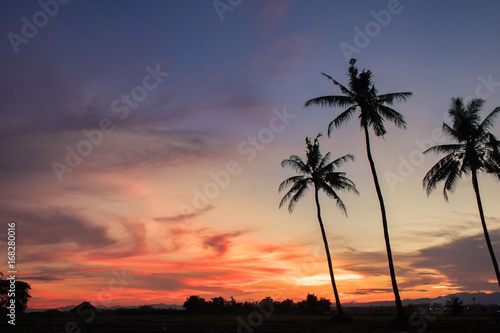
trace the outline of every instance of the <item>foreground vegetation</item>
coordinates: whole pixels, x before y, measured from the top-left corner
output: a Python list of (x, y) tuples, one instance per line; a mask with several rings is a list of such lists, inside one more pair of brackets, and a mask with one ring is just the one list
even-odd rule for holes
[[(352, 316), (353, 321), (348, 324), (338, 324), (328, 323), (332, 316), (328, 314), (316, 315), (299, 315), (285, 314), (259, 315), (250, 313), (237, 315), (233, 314), (191, 314), (182, 310), (151, 309), (108, 310), (99, 311), (91, 321), (87, 323), (88, 318), (69, 313), (58, 312), (30, 313), (19, 319), (15, 329), (9, 328), (4, 321), (0, 326), (1, 332), (98, 332), (118, 333), (125, 332), (171, 332), (212, 333), (235, 332), (266, 332), (270, 333), (287, 332), (342, 332), (346, 333), (355, 332), (476, 332), (500, 332), (499, 318), (494, 316), (495, 307), (466, 311), (461, 316), (452, 316), (448, 313), (436, 311), (416, 311), (414, 316), (410, 315), (410, 321), (404, 325), (394, 323), (396, 309), (392, 307), (378, 307), (352, 308), (348, 307), (344, 310)], [(246, 331), (242, 321), (247, 324)]]

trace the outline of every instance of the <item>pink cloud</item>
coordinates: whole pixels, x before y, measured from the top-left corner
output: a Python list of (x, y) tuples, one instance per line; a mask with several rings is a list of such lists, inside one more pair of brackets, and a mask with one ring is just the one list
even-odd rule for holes
[(278, 40), (269, 48), (273, 53), (277, 53), (282, 51), (286, 51), (288, 53), (297, 53), (304, 54), (308, 53), (312, 45), (312, 40), (308, 39), (303, 36), (299, 34), (295, 34)]
[(231, 243), (231, 239), (240, 235), (242, 233), (240, 232), (235, 232), (233, 233), (224, 233), (211, 236), (207, 237), (204, 242), (204, 247), (207, 248), (209, 247), (214, 249), (218, 254), (219, 255), (221, 255), (227, 252), (229, 247)]
[(294, 1), (295, 0), (268, 0), (263, 2), (264, 5), (261, 10), (260, 17), (260, 22), (264, 25), (269, 27), (275, 25), (280, 21), (286, 18), (286, 14), (289, 8)]

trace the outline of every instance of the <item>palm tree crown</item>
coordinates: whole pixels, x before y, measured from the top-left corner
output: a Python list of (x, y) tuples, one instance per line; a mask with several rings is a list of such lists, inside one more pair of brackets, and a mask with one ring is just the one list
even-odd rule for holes
[(335, 80), (329, 75), (321, 73), (339, 87), (343, 95), (334, 95), (322, 96), (308, 100), (305, 104), (306, 107), (317, 105), (324, 107), (348, 107), (328, 125), (328, 133), (329, 137), (334, 127), (338, 127), (350, 120), (358, 107), (360, 111), (359, 117), (360, 121), (360, 127), (371, 127), (377, 136), (384, 136), (387, 132), (384, 123), (387, 120), (393, 122), (397, 127), (406, 128), (406, 123), (403, 116), (398, 112), (388, 106), (396, 102), (405, 101), (413, 94), (410, 92), (402, 92), (379, 95), (372, 80), (373, 73), (369, 70), (363, 69), (360, 73), (355, 66), (356, 60), (351, 59), (348, 71), (349, 81), (348, 87), (346, 87)]
[(345, 205), (337, 194), (335, 190), (346, 190), (358, 193), (353, 182), (345, 176), (345, 172), (335, 172), (336, 168), (340, 166), (345, 162), (354, 160), (354, 156), (350, 154), (345, 155), (330, 162), (331, 156), (329, 152), (323, 156), (320, 151), (318, 138), (322, 135), (318, 134), (313, 142), (308, 136), (306, 139), (306, 159), (305, 163), (298, 155), (293, 155), (288, 159), (281, 162), (282, 167), (288, 166), (295, 170), (299, 175), (290, 177), (282, 182), (279, 187), (280, 192), (291, 186), (289, 190), (282, 199), (279, 205), (280, 209), (289, 200), (288, 210), (291, 214), (296, 204), (306, 193), (309, 185), (314, 185), (318, 190), (322, 190), (330, 197), (336, 200), (336, 204), (343, 213), (347, 215), (347, 211)]
[(499, 143), (495, 136), (489, 132), (494, 123), (494, 119), (500, 111), (500, 107), (495, 108), (482, 122), (479, 114), (484, 101), (480, 99), (472, 99), (466, 106), (461, 98), (453, 98), (448, 113), (453, 122), (452, 126), (443, 122), (442, 131), (455, 143), (438, 145), (429, 148), (423, 153), (445, 153), (446, 155), (433, 166), (426, 175), (423, 181), (423, 185), (428, 195), (435, 189), (440, 182), (444, 182), (444, 188), (443, 193), (444, 197), (448, 202), (448, 194), (453, 192), (462, 176), (478, 171), (490, 173), (500, 179), (500, 164)]

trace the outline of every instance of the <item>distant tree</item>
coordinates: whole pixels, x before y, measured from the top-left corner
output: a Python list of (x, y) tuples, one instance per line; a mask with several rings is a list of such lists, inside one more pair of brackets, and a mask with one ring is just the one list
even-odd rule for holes
[[(25, 311), (27, 307), (28, 302), (31, 297), (29, 293), (31, 289), (30, 285), (25, 282), (17, 280), (15, 283), (15, 299), (16, 313), (21, 313)], [(7, 312), (7, 307), (9, 306), (10, 302), (9, 292), (10, 288), (10, 280), (2, 279), (0, 282), (0, 312), (4, 313)]]
[(155, 310), (152, 305), (144, 304), (138, 307), (139, 312), (146, 313), (150, 313), (155, 312)]
[(226, 308), (227, 301), (222, 297), (213, 297), (211, 303), (211, 310), (215, 312), (224, 312), (224, 311)]
[(314, 294), (308, 294), (306, 299), (297, 303), (301, 312), (307, 314), (321, 314), (329, 311), (331, 304), (330, 300), (322, 297), (318, 300), (318, 297)]
[(323, 297), (322, 297), (318, 300), (317, 304), (317, 308), (320, 309), (321, 309), (326, 312), (329, 311), (330, 311), (331, 303), (331, 301), (330, 300)]
[(317, 305), (318, 299), (316, 295), (307, 293), (309, 294), (307, 295), (306, 300), (306, 304), (311, 307), (315, 307)]
[(266, 297), (260, 301), (259, 300), (259, 305), (266, 303), (269, 303), (274, 304), (274, 300), (269, 296)]
[(322, 96), (311, 99), (305, 103), (305, 107), (316, 105), (324, 107), (336, 107), (347, 108), (328, 124), (328, 136), (330, 136), (332, 130), (342, 125), (352, 118), (355, 113), (359, 112), (359, 123), (364, 133), (367, 156), (370, 166), (380, 206), (385, 240), (391, 278), (399, 320), (406, 321), (407, 317), (401, 302), (396, 280), (396, 276), (392, 257), (385, 206), (376, 170), (374, 161), (372, 157), (369, 133), (371, 128), (377, 137), (383, 137), (387, 132), (385, 125), (386, 120), (392, 122), (399, 128), (406, 128), (406, 123), (403, 116), (391, 107), (395, 102), (405, 101), (413, 94), (410, 92), (401, 92), (379, 95), (372, 79), (372, 71), (363, 69), (360, 73), (355, 65), (357, 59), (351, 59), (348, 71), (349, 81), (347, 87), (341, 84), (330, 76), (324, 73), (322, 73), (327, 79), (331, 80), (334, 85), (340, 88), (343, 95), (334, 95)]
[(188, 312), (193, 313), (202, 313), (206, 311), (207, 307), (207, 303), (205, 299), (199, 296), (195, 295), (193, 295), (186, 299), (186, 300), (183, 306)]
[(443, 196), (448, 202), (448, 193), (452, 193), (463, 176), (471, 176), (484, 235), (499, 286), (500, 286), (500, 272), (485, 220), (477, 176), (479, 172), (490, 174), (500, 180), (500, 144), (497, 139), (490, 131), (494, 124), (494, 120), (500, 111), (500, 107), (495, 108), (482, 122), (479, 113), (484, 102), (480, 99), (473, 99), (465, 105), (462, 98), (452, 98), (451, 105), (448, 113), (453, 122), (451, 126), (443, 122), (442, 129), (443, 133), (449, 137), (452, 143), (432, 146), (423, 153), (446, 153), (428, 172), (423, 180), (423, 186), (426, 190), (428, 197), (440, 182), (444, 182)]
[(292, 299), (285, 299), (276, 306), (279, 312), (286, 313), (293, 313), (296, 307), (296, 305)]
[(415, 312), (415, 306), (411, 303), (409, 303), (406, 307), (407, 313), (412, 314)]
[(446, 307), (449, 308), (450, 314), (454, 316), (458, 316), (462, 314), (464, 310), (463, 301), (462, 301), (456, 296), (452, 296), (446, 303)]
[(319, 133), (313, 141), (308, 137), (306, 139), (306, 161), (303, 161), (301, 157), (293, 155), (288, 159), (281, 161), (282, 167), (289, 166), (299, 174), (291, 177), (282, 182), (279, 187), (280, 192), (291, 186), (291, 188), (282, 199), (279, 205), (280, 208), (289, 201), (288, 209), (291, 214), (296, 204), (306, 193), (311, 184), (314, 190), (317, 214), (327, 258), (330, 276), (336, 302), (337, 311), (339, 315), (343, 315), (340, 299), (335, 281), (331, 257), (328, 242), (321, 215), (321, 209), (319, 199), (319, 192), (322, 191), (335, 200), (338, 208), (347, 216), (346, 208), (336, 191), (340, 190), (358, 193), (354, 184), (350, 179), (345, 176), (345, 172), (339, 172), (335, 170), (344, 163), (353, 160), (354, 156), (349, 154), (345, 155), (330, 162), (330, 152), (323, 156), (319, 147), (319, 139), (320, 135)]

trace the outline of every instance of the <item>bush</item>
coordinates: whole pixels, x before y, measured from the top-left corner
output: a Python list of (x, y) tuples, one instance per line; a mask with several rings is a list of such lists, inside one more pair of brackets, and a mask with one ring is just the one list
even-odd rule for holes
[(454, 296), (452, 298), (446, 302), (446, 306), (448, 309), (449, 307), (450, 315), (454, 316), (458, 316), (462, 314), (464, 310), (463, 303), (458, 297)]

